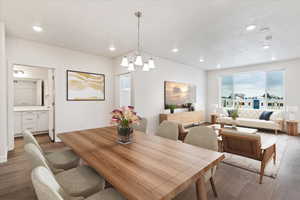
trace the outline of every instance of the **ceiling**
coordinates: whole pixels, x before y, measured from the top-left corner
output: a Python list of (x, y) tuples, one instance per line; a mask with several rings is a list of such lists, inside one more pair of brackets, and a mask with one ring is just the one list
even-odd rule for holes
[[(191, 0), (187, 1), (179, 0), (42, 0), (1, 0), (0, 19), (6, 23), (8, 35), (64, 47), (113, 58), (128, 53), (136, 48), (137, 26), (137, 21), (133, 14), (137, 10), (143, 11), (142, 24), (142, 47), (145, 52), (161, 57), (170, 59), (174, 61), (203, 69), (215, 69), (218, 64), (223, 68), (240, 66), (258, 63), (272, 62), (272, 58), (278, 60), (283, 60), (300, 57), (300, 0)], [(267, 50), (263, 49), (265, 35), (272, 35), (272, 41), (267, 42), (272, 46)], [(32, 30), (32, 25), (41, 25), (45, 30), (38, 34)], [(250, 24), (257, 24), (257, 29), (248, 32), (244, 29)], [(113, 52), (109, 51), (109, 45), (114, 45), (117, 49)], [(271, 30), (264, 32), (259, 30), (267, 26)], [(176, 53), (170, 50), (175, 47), (180, 50)], [(206, 60), (202, 63), (198, 61), (202, 57)]]

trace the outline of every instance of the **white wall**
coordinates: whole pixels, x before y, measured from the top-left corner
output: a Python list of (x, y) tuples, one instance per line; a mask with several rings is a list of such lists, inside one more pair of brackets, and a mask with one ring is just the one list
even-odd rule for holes
[[(113, 79), (112, 60), (107, 58), (87, 54), (80, 52), (25, 40), (16, 38), (7, 38), (7, 52), (9, 76), (12, 76), (12, 68), (13, 64), (17, 64), (42, 67), (55, 68), (55, 96), (56, 106), (55, 121), (56, 133), (60, 133), (68, 131), (78, 130), (105, 126), (109, 125), (110, 113), (113, 107)], [(105, 74), (106, 88), (106, 101), (66, 101), (66, 69), (74, 70), (97, 73), (101, 73)], [(13, 137), (13, 121), (10, 120), (9, 128), (10, 142), (11, 140), (10, 146), (12, 149)], [(12, 106), (12, 95), (9, 95), (9, 119), (13, 119)], [(9, 86), (9, 91), (12, 91), (12, 83)]]
[[(235, 68), (221, 70), (207, 71), (207, 83), (208, 87), (207, 94), (207, 106), (208, 114), (211, 113), (211, 104), (217, 104), (219, 99), (219, 77), (226, 74), (231, 74), (235, 73), (251, 71), (266, 70), (272, 70), (285, 69), (285, 89), (286, 105), (293, 106), (298, 106), (300, 110), (300, 97), (299, 93), (300, 77), (300, 59), (293, 60), (279, 62), (275, 62), (267, 64), (254, 65), (250, 66)], [(300, 120), (300, 111), (297, 114), (297, 120)], [(208, 120), (208, 115), (207, 118)]]
[(7, 148), (8, 144), (7, 135), (7, 81), (6, 58), (5, 37), (5, 28), (4, 23), (0, 22), (0, 163), (3, 162), (7, 161)]
[[(135, 108), (138, 114), (148, 119), (148, 133), (155, 133), (159, 124), (159, 114), (164, 112), (164, 81), (174, 81), (195, 84), (197, 87), (197, 103), (199, 109), (204, 110), (206, 102), (206, 74), (204, 71), (181, 64), (170, 61), (170, 60), (154, 57), (157, 68), (148, 72), (144, 72), (140, 69), (132, 73), (132, 79), (134, 87), (133, 90), (133, 99)], [(115, 75), (127, 72), (126, 68), (120, 66), (121, 58), (117, 58), (114, 65), (115, 67)], [(115, 105), (118, 105), (118, 93), (116, 88)]]

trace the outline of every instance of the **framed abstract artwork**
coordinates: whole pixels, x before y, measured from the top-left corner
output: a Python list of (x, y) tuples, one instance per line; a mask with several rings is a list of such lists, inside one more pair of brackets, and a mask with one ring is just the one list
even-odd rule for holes
[(86, 72), (75, 71), (71, 70), (67, 70), (67, 101), (104, 101), (105, 99), (105, 75), (103, 74), (92, 73)]
[(185, 106), (185, 104), (191, 103), (195, 103), (196, 101), (196, 86), (191, 84), (168, 81), (165, 81), (164, 84), (164, 95), (165, 105), (165, 109), (167, 109), (169, 105), (173, 105), (177, 107), (175, 108), (184, 108)]

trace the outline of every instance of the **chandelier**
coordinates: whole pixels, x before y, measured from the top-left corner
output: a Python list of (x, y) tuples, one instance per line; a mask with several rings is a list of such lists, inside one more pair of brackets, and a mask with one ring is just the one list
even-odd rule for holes
[(128, 71), (135, 71), (137, 67), (142, 67), (143, 72), (144, 71), (148, 71), (155, 68), (155, 66), (153, 58), (149, 58), (148, 61), (144, 62), (145, 59), (142, 57), (141, 50), (141, 46), (140, 27), (140, 19), (142, 15), (143, 14), (139, 11), (137, 12), (134, 13), (134, 14), (138, 19), (138, 26), (137, 33), (138, 31), (137, 45), (137, 49), (135, 55), (130, 57), (131, 56), (124, 56), (122, 59), (121, 66), (129, 68), (128, 69)]

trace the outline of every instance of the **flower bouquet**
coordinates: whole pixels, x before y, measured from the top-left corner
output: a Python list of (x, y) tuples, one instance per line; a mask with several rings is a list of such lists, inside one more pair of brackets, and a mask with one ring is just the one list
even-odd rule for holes
[(127, 144), (131, 143), (133, 130), (132, 125), (135, 124), (139, 123), (139, 118), (134, 110), (134, 107), (130, 106), (126, 106), (128, 107), (123, 107), (119, 109), (116, 109), (112, 111), (112, 124), (116, 125), (117, 126), (118, 138), (117, 142), (121, 143), (122, 144)]

